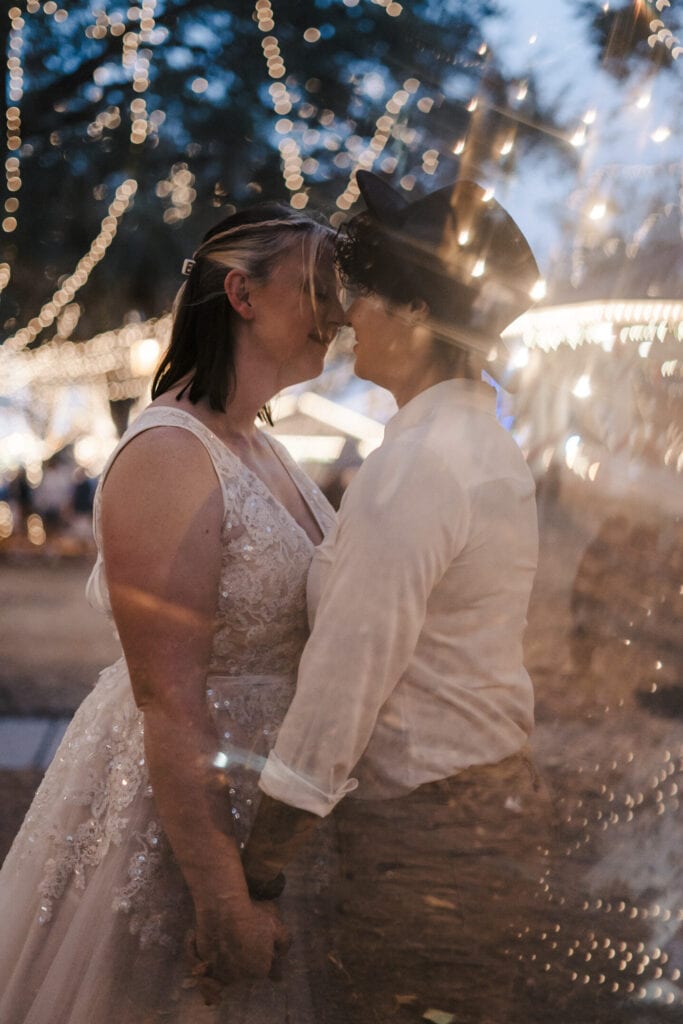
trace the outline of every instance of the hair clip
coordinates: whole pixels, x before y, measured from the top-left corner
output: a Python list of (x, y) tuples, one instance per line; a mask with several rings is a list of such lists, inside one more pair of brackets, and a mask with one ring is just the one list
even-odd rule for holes
[(189, 277), (196, 263), (195, 259), (186, 258), (183, 262), (181, 270), (182, 275)]

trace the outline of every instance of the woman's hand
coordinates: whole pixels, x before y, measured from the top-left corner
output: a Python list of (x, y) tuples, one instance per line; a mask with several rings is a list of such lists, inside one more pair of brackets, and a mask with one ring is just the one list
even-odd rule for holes
[(225, 985), (247, 978), (264, 978), (272, 974), (278, 959), (285, 954), (289, 945), (289, 935), (274, 906), (250, 902), (237, 914), (232, 904), (229, 912), (219, 907), (197, 911), (197, 922), (193, 948), (188, 950), (195, 975), (206, 999), (216, 990), (216, 983)]

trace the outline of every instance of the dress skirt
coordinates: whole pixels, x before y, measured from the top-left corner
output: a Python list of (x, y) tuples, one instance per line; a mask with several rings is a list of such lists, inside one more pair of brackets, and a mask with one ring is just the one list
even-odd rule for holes
[[(243, 982), (227, 989), (220, 1007), (206, 1007), (192, 979), (184, 953), (185, 935), (194, 922), (191, 899), (158, 817), (145, 763), (143, 719), (133, 700), (126, 665), (122, 659), (104, 672), (72, 721), (0, 872), (0, 1021), (4, 1024), (197, 1024), (278, 1024), (313, 1021), (309, 983), (318, 952), (309, 919), (325, 871), (319, 846), (289, 872), (287, 891), (279, 904), (295, 939), (279, 981)], [(211, 680), (212, 709), (219, 737), (239, 719), (241, 728), (270, 746), (292, 693), (292, 677), (215, 678)], [(231, 790), (237, 840), (246, 835), (257, 801), (258, 755), (251, 766), (244, 760), (241, 779)]]

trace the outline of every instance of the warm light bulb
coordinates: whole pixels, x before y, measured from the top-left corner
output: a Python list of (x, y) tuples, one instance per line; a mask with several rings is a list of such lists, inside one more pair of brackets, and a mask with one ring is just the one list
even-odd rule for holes
[(528, 365), (530, 356), (529, 349), (523, 345), (515, 351), (511, 357), (508, 364), (511, 369), (522, 369)]
[(580, 376), (572, 392), (575, 397), (584, 398), (591, 396), (591, 389), (590, 378), (588, 374)]
[(659, 126), (651, 135), (651, 139), (656, 143), (661, 143), (667, 140), (671, 134), (671, 129), (666, 126)]
[(131, 363), (131, 368), (135, 376), (144, 377), (151, 375), (156, 367), (161, 351), (161, 347), (156, 338), (149, 338), (136, 341), (131, 347), (130, 357)]
[(540, 301), (547, 295), (547, 286), (545, 280), (539, 279), (533, 286), (529, 294), (533, 301)]

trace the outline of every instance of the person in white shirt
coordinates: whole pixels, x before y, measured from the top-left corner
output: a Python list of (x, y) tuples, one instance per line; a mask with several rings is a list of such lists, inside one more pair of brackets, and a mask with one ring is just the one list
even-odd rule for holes
[(313, 628), (300, 663), (296, 693), (261, 775), (262, 803), (244, 861), (254, 893), (275, 897), (284, 880), (280, 872), (317, 819), (336, 809), (342, 868), (339, 916), (331, 939), (350, 986), (338, 996), (340, 1021), (409, 1020), (435, 1006), (467, 1023), (512, 1021), (521, 1003), (512, 999), (514, 943), (512, 898), (531, 907), (540, 875), (549, 801), (525, 747), (533, 725), (533, 691), (523, 663), (522, 641), (537, 559), (537, 530), (534, 481), (515, 442), (496, 420), (496, 391), (481, 380), (481, 369), (502, 329), (526, 308), (539, 270), (520, 229), (483, 188), (465, 180), (410, 203), (375, 175), (360, 171), (357, 179), (368, 210), (351, 221), (337, 248), (338, 268), (345, 286), (357, 293), (347, 315), (356, 335), (356, 373), (392, 391), (400, 408), (387, 427), (383, 444), (365, 461), (343, 498), (337, 524), (317, 551), (309, 577), (309, 615)]

